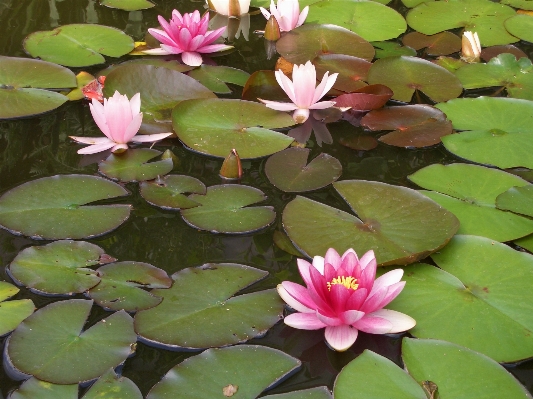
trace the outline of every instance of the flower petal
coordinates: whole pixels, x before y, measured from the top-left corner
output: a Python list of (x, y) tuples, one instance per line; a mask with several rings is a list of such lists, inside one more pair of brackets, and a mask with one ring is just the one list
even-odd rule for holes
[(110, 140), (106, 143), (101, 143), (88, 146), (77, 151), (77, 153), (82, 155), (87, 154), (92, 154), (104, 151), (109, 149), (115, 146), (116, 143)]
[(115, 144), (114, 142), (106, 137), (86, 137), (72, 136), (68, 136), (72, 139), (79, 143), (94, 145), (95, 144), (111, 143)]
[(324, 261), (327, 265), (328, 262), (336, 271), (341, 265), (342, 261), (340, 256), (337, 251), (333, 248), (329, 248), (326, 253), (325, 258), (324, 256)]
[(292, 103), (285, 103), (266, 100), (258, 98), (258, 100), (265, 104), (267, 107), (275, 110), (282, 111), (292, 111), (298, 108), (297, 107), (296, 105)]
[(333, 315), (325, 315), (318, 311), (316, 311), (316, 316), (318, 320), (319, 320), (328, 326), (339, 326), (344, 324), (342, 320), (332, 314)]
[(284, 318), (284, 323), (287, 325), (297, 329), (314, 330), (321, 329), (327, 326), (318, 319), (315, 313), (295, 313), (289, 315)]
[(403, 276), (403, 269), (395, 269), (384, 274), (375, 280), (371, 291), (369, 295), (370, 297), (377, 291), (384, 288), (399, 282)]
[(355, 310), (350, 310), (343, 312), (340, 316), (344, 324), (351, 325), (359, 320), (365, 316), (365, 314), (366, 313)]
[(202, 55), (197, 52), (190, 52), (186, 51), (181, 54), (182, 60), (184, 64), (191, 66), (200, 66), (202, 63)]
[(383, 334), (390, 333), (394, 324), (385, 318), (377, 316), (373, 314), (366, 314), (363, 318), (354, 323), (353, 326), (359, 330), (369, 333), (376, 334)]
[(172, 135), (173, 133), (171, 132), (169, 133), (162, 133), (146, 135), (145, 134), (133, 136), (130, 141), (137, 142), (153, 142), (161, 140)]
[(378, 317), (384, 319), (388, 320), (392, 325), (391, 329), (388, 333), (392, 334), (397, 333), (403, 332), (411, 329), (416, 325), (416, 321), (411, 317), (403, 313), (392, 310), (386, 309), (382, 309), (367, 315), (368, 316)]
[(358, 334), (358, 330), (348, 325), (341, 325), (343, 326), (330, 327), (326, 327), (325, 334), (325, 338), (327, 342), (334, 350), (339, 351), (345, 351), (351, 347), (355, 342), (357, 338)]
[(316, 306), (309, 295), (308, 290), (304, 287), (298, 284), (291, 282), (287, 281), (283, 281), (282, 283), (277, 285), (277, 289), (278, 293), (283, 300), (292, 308), (299, 312), (306, 313), (314, 312)]

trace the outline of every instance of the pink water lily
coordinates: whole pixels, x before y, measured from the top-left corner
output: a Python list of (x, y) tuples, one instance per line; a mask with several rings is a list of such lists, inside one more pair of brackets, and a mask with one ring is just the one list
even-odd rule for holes
[(309, 60), (305, 65), (293, 65), (292, 81), (279, 70), (275, 71), (275, 76), (278, 83), (292, 101), (292, 103), (285, 103), (259, 99), (262, 102), (268, 107), (280, 111), (295, 111), (292, 118), (298, 123), (303, 123), (308, 119), (309, 115), (310, 109), (324, 109), (329, 108), (335, 105), (334, 101), (318, 101), (332, 88), (339, 73), (335, 73), (328, 77), (329, 71), (325, 73), (320, 84), (315, 89), (316, 81), (316, 72), (315, 67)]
[(267, 20), (273, 15), (277, 21), (281, 32), (287, 32), (300, 26), (303, 24), (307, 16), (309, 10), (309, 6), (306, 6), (300, 13), (299, 0), (278, 0), (276, 6), (273, 0), (271, 0), (270, 8), (270, 12), (264, 8), (260, 7), (261, 12)]
[(186, 13), (182, 16), (177, 10), (173, 10), (171, 19), (168, 23), (162, 16), (158, 16), (158, 20), (163, 30), (150, 28), (149, 33), (161, 43), (160, 48), (156, 49), (146, 50), (143, 53), (148, 54), (165, 55), (172, 54), (180, 54), (184, 63), (190, 66), (198, 66), (202, 64), (203, 60), (201, 54), (217, 52), (233, 48), (232, 46), (221, 44), (211, 44), (220, 37), (221, 37), (226, 27), (222, 27), (213, 31), (208, 31), (209, 15), (207, 12), (201, 19), (200, 14), (196, 9), (193, 13)]
[(405, 281), (400, 281), (403, 275), (403, 269), (392, 270), (375, 279), (377, 264), (373, 251), (368, 251), (360, 260), (353, 249), (348, 250), (341, 256), (331, 247), (324, 258), (316, 255), (312, 264), (302, 259), (298, 259), (299, 271), (307, 287), (286, 280), (277, 286), (278, 292), (284, 301), (298, 312), (285, 316), (284, 323), (294, 328), (312, 330), (325, 328), (325, 339), (332, 348), (338, 351), (345, 351), (356, 341), (359, 331), (376, 334), (396, 333), (408, 330), (415, 326), (415, 320), (409, 316), (399, 312), (382, 308), (393, 300), (404, 289)]
[(78, 142), (92, 145), (78, 150), (78, 154), (92, 154), (110, 149), (113, 152), (121, 152), (128, 149), (128, 142), (152, 142), (160, 140), (173, 134), (171, 133), (164, 133), (148, 135), (136, 135), (141, 125), (143, 115), (140, 111), (140, 93), (135, 94), (129, 101), (127, 96), (115, 91), (114, 95), (108, 99), (104, 99), (102, 104), (94, 98), (90, 106), (90, 110), (94, 120), (97, 125), (106, 137), (85, 137), (69, 136), (73, 139)]

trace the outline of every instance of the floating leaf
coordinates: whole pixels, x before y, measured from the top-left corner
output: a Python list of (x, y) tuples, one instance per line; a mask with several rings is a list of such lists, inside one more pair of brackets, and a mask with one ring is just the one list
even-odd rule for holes
[[(229, 385), (238, 386), (237, 393), (233, 397), (241, 399), (252, 399), (257, 397), (263, 390), (279, 381), (301, 366), (300, 361), (278, 350), (262, 346), (244, 345), (231, 347), (218, 349), (208, 349), (199, 355), (192, 357), (177, 365), (168, 372), (159, 383), (155, 385), (149, 393), (146, 399), (158, 399), (167, 398), (169, 394), (175, 399), (195, 399), (223, 397), (223, 389)], [(261, 373), (257, 372), (257, 365), (261, 365)]]
[[(396, 11), (391, 8), (373, 1), (360, 1), (336, 0), (334, 1), (322, 1), (315, 3), (310, 6), (309, 13), (306, 21), (316, 23), (330, 23), (334, 21), (339, 25), (354, 32), (369, 41), (381, 41), (395, 38), (405, 32), (407, 26), (403, 17)], [(362, 58), (367, 57), (358, 56)]]
[(520, 187), (513, 187), (499, 195), (496, 199), (496, 207), (499, 209), (506, 210), (532, 217), (533, 217), (533, 184)]
[(341, 95), (335, 98), (336, 107), (349, 107), (355, 111), (367, 111), (382, 108), (393, 95), (393, 92), (386, 86), (378, 84), (374, 85), (369, 85), (361, 88), (353, 92)]
[(99, 200), (123, 196), (128, 193), (125, 189), (115, 183), (99, 177), (84, 175), (58, 175), (37, 179), (20, 185), (3, 194), (0, 198), (0, 226), (16, 234), (23, 234), (36, 239), (79, 239), (92, 237), (104, 234), (116, 228), (128, 218), (131, 209), (130, 205), (99, 205), (83, 206)]
[(299, 196), (288, 204), (283, 212), (283, 225), (293, 243), (309, 257), (326, 253), (328, 248), (334, 247), (340, 254), (352, 247), (357, 253), (363, 253), (370, 248), (374, 250), (379, 264), (408, 264), (423, 258), (445, 245), (459, 227), (459, 222), (453, 215), (415, 191), (407, 188), (394, 186), (378, 182), (348, 180), (334, 183), (334, 187), (359, 217)]
[(406, 46), (408, 46), (416, 50), (426, 49), (425, 53), (432, 56), (447, 55), (457, 52), (461, 50), (461, 38), (450, 32), (446, 31), (444, 32), (429, 36), (418, 32), (411, 32), (402, 37), (402, 43)]
[[(235, 264), (223, 263), (221, 264), (206, 264), (200, 267), (185, 269), (176, 273), (171, 278), (175, 281), (170, 289), (153, 289), (152, 294), (163, 298), (162, 302), (154, 308), (137, 312), (135, 319), (135, 329), (139, 336), (148, 342), (164, 345), (171, 348), (191, 348), (198, 349), (239, 343), (264, 334), (268, 329), (281, 319), (284, 304), (275, 290), (268, 290), (233, 296), (239, 291), (264, 278), (268, 273), (251, 267)], [(235, 382), (227, 381), (225, 385)]]
[(377, 147), (379, 143), (377, 139), (372, 136), (368, 135), (351, 135), (346, 137), (342, 137), (339, 139), (339, 143), (344, 146), (355, 150), (364, 151), (368, 151), (373, 149)]
[(44, 60), (71, 67), (80, 67), (104, 63), (106, 59), (102, 56), (119, 57), (133, 50), (134, 46), (133, 39), (118, 29), (106, 26), (90, 24), (72, 24), (62, 26), (50, 31), (40, 31), (32, 33), (24, 39), (24, 49), (33, 57), (38, 57)]
[(487, 62), (494, 57), (504, 53), (509, 53), (514, 55), (516, 59), (519, 59), (528, 56), (522, 50), (517, 47), (513, 45), (503, 45), (499, 46), (493, 46), (482, 49), (481, 55), (481, 59)]
[(438, 165), (434, 164), (420, 170), (407, 177), (412, 181), (422, 187), (433, 191), (424, 194), (455, 214), (461, 223), (458, 234), (469, 234), (487, 237), (502, 242), (509, 241), (533, 233), (533, 220), (508, 212), (498, 210), (495, 205), (497, 196), (514, 186), (526, 186), (527, 182), (516, 176), (498, 170), (475, 165), (465, 164)]
[(277, 153), (271, 156), (267, 161), (265, 165), (265, 172), (270, 182), (279, 189), (286, 192), (302, 192), (315, 190), (326, 186), (332, 183), (338, 179), (342, 173), (342, 165), (336, 158), (324, 153), (320, 154), (307, 164), (307, 160), (309, 155), (310, 149), (293, 147)]
[(403, 56), (401, 55), (410, 56), (417, 56), (416, 50), (410, 47), (405, 46), (401, 46), (400, 43), (392, 42), (382, 41), (380, 42), (372, 42), (372, 44), (376, 49), (376, 53), (375, 58), (378, 59), (395, 56)]
[[(505, 20), (504, 25), (508, 32), (522, 40), (529, 42), (533, 42), (533, 16), (529, 15), (519, 14), (521, 15), (515, 15)], [(533, 9), (530, 3), (527, 9)], [(506, 3), (503, 0), (502, 3)]]
[(47, 294), (65, 294), (82, 293), (99, 283), (100, 279), (95, 270), (87, 267), (99, 264), (99, 259), (104, 253), (103, 249), (91, 243), (65, 240), (55, 242), (42, 246), (33, 246), (25, 249), (18, 254), (9, 266), (9, 271), (13, 278), (30, 289)]
[(273, 101), (283, 101), (290, 102), (289, 98), (277, 82), (274, 71), (264, 71), (260, 70), (253, 73), (247, 81), (243, 89), (242, 96), (242, 100), (253, 101), (258, 101), (257, 98), (267, 99)]
[(312, 61), (315, 66), (318, 78), (324, 75), (328, 71), (330, 74), (335, 73), (339, 73), (335, 82), (332, 88), (345, 92), (352, 92), (366, 86), (367, 75), (372, 63), (364, 59), (352, 56), (341, 54), (325, 54), (317, 57)]
[(147, 0), (100, 0), (100, 4), (107, 7), (112, 8), (119, 9), (127, 11), (133, 11), (147, 9), (154, 7), (153, 3)]
[(273, 234), (273, 240), (277, 247), (290, 254), (294, 256), (303, 257), (302, 253), (296, 248), (288, 237), (284, 232), (279, 230), (275, 230)]
[(313, 388), (285, 393), (265, 396), (265, 398), (272, 399), (333, 399), (331, 393), (327, 387), (317, 387)]
[(172, 159), (168, 158), (153, 162), (148, 163), (148, 161), (162, 154), (160, 151), (150, 149), (143, 148), (139, 149), (130, 149), (120, 154), (112, 154), (103, 161), (99, 163), (99, 171), (106, 176), (119, 181), (123, 182), (152, 180), (159, 176), (162, 176), (170, 172), (173, 168), (173, 164)]
[(201, 65), (201, 66), (192, 70), (188, 74), (189, 76), (197, 80), (209, 89), (216, 93), (230, 94), (233, 91), (224, 83), (232, 83), (240, 86), (244, 86), (250, 76), (247, 72), (234, 68), (223, 66), (219, 66)]
[(334, 25), (321, 25), (305, 24), (284, 34), (282, 38), (276, 42), (276, 49), (281, 56), (292, 63), (297, 64), (303, 64), (319, 56), (329, 54), (342, 54), (357, 57), (369, 61), (373, 59), (375, 51), (372, 45), (365, 39), (347, 29)]
[[(224, 158), (229, 154), (232, 149), (236, 149), (242, 159), (263, 157), (285, 149), (294, 140), (286, 135), (269, 129), (291, 126), (295, 123), (288, 114), (270, 109), (262, 104), (246, 101), (225, 99), (185, 100), (173, 109), (172, 115), (174, 128), (179, 139), (193, 151)], [(209, 114), (209, 118), (204, 117)]]
[(182, 210), (181, 214), (186, 223), (195, 228), (210, 231), (214, 233), (241, 234), (253, 232), (263, 228), (274, 222), (276, 213), (271, 206), (262, 206), (248, 207), (248, 206), (266, 200), (263, 192), (253, 187), (227, 184), (208, 187), (205, 195), (197, 194), (190, 195), (189, 199), (200, 204), (201, 206)]
[(410, 102), (413, 94), (417, 90), (422, 92), (435, 102), (441, 102), (458, 97), (462, 92), (462, 86), (459, 80), (451, 73), (442, 67), (428, 61), (415, 57), (402, 56), (398, 57), (389, 57), (378, 60), (373, 64), (369, 71), (368, 80), (369, 84), (382, 84), (389, 87), (394, 93), (393, 99), (405, 102)]
[[(91, 380), (98, 377), (111, 367), (115, 367), (124, 361), (131, 353), (131, 348), (137, 337), (133, 330), (133, 320), (125, 311), (117, 312), (102, 320), (85, 331), (81, 331), (92, 308), (93, 301), (74, 299), (52, 303), (39, 310), (22, 322), (12, 334), (6, 344), (7, 359), (15, 369), (43, 380), (59, 384), (71, 384)], [(80, 363), (79, 359), (91, 359)]]
[(190, 176), (182, 175), (168, 175), (163, 178), (158, 180), (140, 183), (140, 192), (143, 198), (152, 205), (160, 207), (164, 209), (184, 209), (199, 206), (199, 203), (193, 201), (187, 197), (184, 193), (192, 193), (205, 195), (206, 191), (205, 185), (197, 179)]
[(129, 399), (142, 399), (143, 397), (138, 387), (129, 379), (125, 377), (119, 377), (111, 368), (97, 380), (84, 395), (81, 399), (99, 399), (106, 398)]
[(527, 236), (513, 241), (514, 243), (515, 244), (527, 250), (532, 253), (533, 253), (533, 235), (529, 235)]
[(390, 145), (409, 148), (416, 147), (414, 148), (426, 147), (440, 143), (442, 137), (451, 134), (453, 130), (451, 122), (446, 119), (446, 115), (438, 109), (427, 105), (408, 105), (404, 106), (388, 107), (372, 111), (363, 117), (360, 124), (374, 131), (381, 130), (395, 130), (379, 138), (380, 141)]
[(12, 331), (25, 319), (32, 314), (35, 308), (33, 302), (29, 299), (4, 301), (19, 292), (18, 288), (4, 281), (0, 281), (0, 337)]
[(68, 101), (67, 97), (62, 94), (42, 89), (54, 89), (76, 87), (76, 76), (66, 68), (45, 61), (0, 56), (0, 119), (15, 118), (39, 114), (53, 110)]
[(91, 288), (87, 295), (98, 304), (106, 309), (113, 310), (124, 310), (131, 312), (152, 308), (160, 303), (162, 298), (153, 295), (142, 288), (168, 288), (172, 283), (166, 272), (158, 268), (146, 263), (136, 262), (117, 262), (100, 267), (97, 272), (101, 280), (99, 284)]
[(62, 385), (58, 384), (54, 384), (40, 380), (34, 377), (32, 377), (27, 380), (16, 390), (11, 393), (8, 397), (8, 399), (59, 399), (57, 398), (66, 399), (78, 399), (78, 384)]

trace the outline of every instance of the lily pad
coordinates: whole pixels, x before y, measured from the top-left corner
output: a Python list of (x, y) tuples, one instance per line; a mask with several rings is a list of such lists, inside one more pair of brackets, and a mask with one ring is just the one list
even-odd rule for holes
[(378, 42), (372, 42), (372, 44), (376, 50), (375, 58), (379, 59), (387, 57), (400, 56), (404, 55), (407, 56), (416, 56), (417, 52), (413, 48), (406, 46), (401, 46), (400, 43), (384, 41)]
[(104, 253), (103, 249), (96, 245), (86, 242), (65, 240), (55, 242), (42, 246), (33, 246), (25, 249), (18, 254), (9, 266), (9, 271), (12, 277), (25, 286), (40, 293), (51, 294), (66, 294), (81, 293), (101, 282), (97, 272), (89, 267), (99, 264), (99, 259)]
[(105, 63), (104, 56), (119, 57), (133, 50), (134, 46), (133, 39), (118, 29), (106, 26), (89, 24), (72, 24), (62, 26), (50, 31), (40, 31), (32, 33), (24, 39), (24, 49), (33, 57), (38, 57), (46, 61), (72, 67), (79, 67)]
[(193, 201), (186, 196), (185, 193), (192, 193), (205, 195), (206, 191), (205, 185), (199, 180), (190, 176), (184, 175), (168, 175), (160, 179), (140, 183), (140, 193), (145, 200), (152, 205), (160, 207), (164, 209), (185, 209), (195, 207), (201, 205), (197, 202)]
[(250, 76), (250, 74), (244, 71), (234, 68), (223, 66), (219, 66), (201, 65), (201, 66), (192, 70), (188, 74), (189, 76), (197, 80), (206, 87), (216, 93), (229, 94), (233, 92), (225, 83), (230, 83), (241, 86), (244, 86)]
[(408, 46), (416, 50), (426, 49), (425, 52), (428, 55), (433, 56), (448, 55), (460, 51), (462, 46), (461, 43), (461, 38), (450, 32), (446, 31), (430, 36), (417, 32), (411, 32), (402, 37), (402, 43), (406, 46)]
[(267, 99), (273, 101), (283, 101), (288, 102), (290, 101), (287, 95), (276, 81), (275, 72), (270, 70), (261, 70), (255, 72), (250, 76), (245, 85), (242, 92), (242, 99), (249, 101), (258, 101), (257, 98)]
[(368, 85), (350, 93), (343, 94), (335, 98), (336, 107), (349, 107), (355, 111), (367, 111), (382, 108), (393, 95), (393, 92), (386, 86), (377, 84), (375, 85)]
[(127, 191), (117, 184), (103, 178), (86, 175), (56, 175), (56, 176), (40, 178), (20, 185), (3, 194), (0, 198), (0, 226), (15, 234), (23, 234), (36, 239), (48, 239), (53, 240), (70, 238), (79, 239), (92, 237), (104, 234), (118, 227), (129, 217), (131, 205), (84, 205), (92, 202), (127, 195)]
[(286, 192), (302, 192), (315, 190), (326, 186), (337, 180), (342, 175), (342, 165), (338, 160), (330, 155), (323, 153), (320, 154), (307, 164), (307, 161), (310, 151), (309, 149), (293, 147), (277, 153), (271, 156), (267, 161), (265, 165), (265, 172), (270, 182), (279, 189)]
[(131, 149), (120, 154), (112, 154), (106, 159), (99, 163), (99, 171), (106, 176), (119, 181), (123, 182), (152, 180), (159, 176), (167, 175), (173, 168), (173, 164), (172, 159), (168, 158), (153, 162), (148, 163), (148, 161), (162, 154), (160, 151), (150, 149), (142, 148), (140, 149)]
[(78, 399), (78, 384), (72, 384), (66, 385), (54, 384), (40, 380), (34, 377), (32, 377), (27, 380), (16, 390), (11, 393), (8, 397), (8, 399), (59, 399), (57, 398), (66, 399)]
[(333, 73), (339, 73), (335, 82), (332, 88), (345, 92), (352, 92), (363, 87), (368, 86), (366, 82), (368, 73), (372, 63), (364, 59), (352, 56), (341, 54), (325, 54), (317, 57), (313, 60), (317, 73), (317, 77), (322, 77), (326, 71)]
[[(498, 399), (503, 398), (530, 399), (531, 395), (527, 391), (505, 368), (489, 358), (481, 354), (452, 343), (436, 340), (414, 339), (404, 338), (402, 345), (402, 357), (406, 368), (414, 379), (421, 384), (429, 380), (438, 387), (438, 394), (440, 398), (470, 399)], [(479, 376), (483, 376), (483, 383), (480, 384)]]
[(127, 11), (132, 11), (148, 9), (154, 7), (153, 3), (147, 0), (100, 0), (100, 4), (107, 7), (112, 8), (119, 9)]
[(442, 137), (451, 134), (453, 130), (451, 122), (446, 119), (446, 115), (438, 109), (427, 105), (410, 105), (390, 107), (374, 110), (364, 116), (361, 121), (361, 125), (374, 131), (383, 130), (395, 130), (379, 138), (380, 141), (390, 145), (409, 148), (417, 148), (435, 145), (440, 143)]
[[(509, 18), (505, 21), (504, 25), (508, 32), (522, 40), (532, 43), (533, 41), (533, 16), (525, 14), (521, 14), (519, 15), (515, 15)], [(533, 6), (530, 1), (526, 9), (533, 10)], [(502, 3), (506, 3), (503, 0)]]
[(469, 31), (474, 31), (478, 33), (481, 45), (488, 46), (507, 44), (517, 42), (518, 38), (508, 33), (504, 26), (504, 21), (516, 13), (514, 9), (505, 5), (485, 0), (457, 0), (452, 2), (439, 1), (422, 3), (408, 12), (406, 19), (411, 28), (426, 35), (432, 35), (447, 30), (457, 28), (464, 28)]
[(498, 46), (494, 46), (488, 47), (483, 49), (481, 53), (481, 59), (487, 62), (494, 57), (504, 53), (509, 53), (514, 55), (516, 59), (519, 59), (527, 56), (524, 51), (513, 45), (502, 45)]
[[(58, 384), (72, 384), (94, 379), (105, 373), (110, 367), (115, 367), (124, 361), (131, 353), (131, 348), (137, 337), (133, 330), (133, 320), (125, 311), (117, 312), (102, 320), (85, 331), (81, 331), (92, 308), (93, 301), (74, 299), (52, 303), (40, 309), (21, 323), (9, 338), (6, 344), (6, 358), (16, 370), (43, 380)], [(79, 359), (92, 359), (80, 363)]]
[[(254, 399), (265, 389), (281, 380), (300, 367), (301, 361), (278, 350), (262, 346), (244, 345), (218, 349), (208, 349), (199, 355), (192, 357), (177, 365), (168, 372), (159, 383), (154, 386), (148, 394), (147, 399), (158, 399), (167, 398), (170, 394), (175, 399), (199, 399), (224, 397), (223, 390), (231, 384), (234, 388), (235, 393), (231, 396), (236, 399)], [(261, 365), (261, 373), (257, 372), (257, 365)]]
[[(323, 25), (305, 24), (286, 33), (276, 43), (276, 49), (281, 56), (292, 63), (297, 64), (302, 64), (321, 55), (332, 54), (342, 54), (357, 57), (369, 61), (373, 59), (375, 51), (373, 46), (369, 42), (358, 35), (345, 28), (335, 25)], [(307, 21), (311, 21), (309, 15)]]
[(455, 214), (461, 222), (458, 234), (469, 234), (487, 237), (502, 242), (510, 241), (533, 233), (533, 220), (508, 212), (497, 209), (495, 204), (497, 196), (512, 187), (516, 186), (520, 187), (529, 184), (525, 180), (505, 172), (480, 166), (467, 164), (438, 165), (434, 164), (420, 170), (407, 177), (412, 181), (422, 187), (433, 191), (422, 192), (423, 194), (437, 202), (442, 206)]
[(332, 399), (333, 397), (331, 393), (327, 387), (316, 387), (313, 388), (285, 393), (265, 396), (265, 398), (272, 399)]
[(91, 288), (88, 293), (88, 296), (101, 306), (108, 310), (123, 310), (130, 312), (152, 308), (160, 303), (162, 298), (153, 295), (142, 288), (168, 288), (173, 283), (165, 271), (146, 263), (136, 262), (117, 262), (100, 267), (97, 272), (101, 280), (99, 284)]
[(363, 253), (372, 248), (380, 265), (395, 264), (409, 264), (425, 257), (445, 245), (457, 230), (460, 224), (452, 214), (414, 190), (378, 182), (348, 180), (334, 183), (334, 187), (359, 217), (332, 207), (299, 196), (288, 204), (283, 212), (283, 225), (289, 237), (298, 248), (309, 257), (325, 253), (331, 247), (342, 253), (351, 247), (358, 253)]
[(389, 87), (394, 93), (393, 99), (409, 103), (416, 89), (426, 94), (432, 100), (436, 102), (443, 102), (458, 97), (462, 92), (462, 85), (456, 76), (442, 67), (431, 62), (417, 57), (399, 56), (401, 57), (389, 57), (378, 60), (373, 64), (369, 71), (368, 80), (369, 84), (382, 84)]
[(528, 216), (533, 217), (533, 185), (529, 184), (521, 187), (513, 187), (499, 195), (496, 199), (496, 207), (499, 209), (510, 211)]
[(153, 290), (152, 294), (163, 298), (162, 302), (154, 308), (137, 312), (135, 316), (135, 330), (143, 340), (171, 348), (182, 348), (197, 349), (236, 344), (264, 334), (268, 329), (281, 319), (283, 310), (283, 303), (274, 289), (233, 296), (239, 291), (264, 278), (268, 273), (251, 267), (235, 264), (221, 263), (223, 264), (206, 264), (200, 267), (183, 269), (172, 276), (174, 282), (171, 288)]
[(142, 399), (143, 397), (138, 387), (129, 379), (125, 377), (119, 377), (111, 368), (97, 380), (84, 395), (81, 399), (99, 399), (106, 398), (129, 399)]
[(26, 116), (35, 115), (50, 111), (67, 102), (68, 98), (62, 94), (44, 89), (54, 89), (76, 87), (76, 76), (69, 70), (61, 66), (44, 61), (0, 56), (0, 119), (16, 118)]
[(371, 1), (365, 1), (333, 0), (335, 1), (324, 0), (311, 5), (306, 23), (330, 23), (333, 21), (338, 25), (354, 32), (369, 41), (379, 41), (393, 39), (404, 33), (407, 27), (405, 19), (398, 12), (391, 8), (377, 2)]
[(0, 281), (0, 336), (7, 334), (13, 330), (25, 319), (32, 314), (35, 308), (33, 302), (29, 299), (4, 301), (8, 298), (17, 294), (20, 290), (16, 287), (4, 281)]
[(293, 139), (283, 134), (269, 129), (291, 126), (295, 122), (288, 114), (270, 109), (262, 104), (247, 101), (227, 99), (199, 99), (184, 101), (174, 108), (172, 115), (174, 129), (180, 140), (193, 151), (224, 158), (235, 148), (242, 159), (262, 157), (267, 156), (284, 149), (292, 143)]
[(525, 249), (531, 253), (533, 253), (533, 235), (529, 235), (527, 236), (513, 241), (513, 243)]

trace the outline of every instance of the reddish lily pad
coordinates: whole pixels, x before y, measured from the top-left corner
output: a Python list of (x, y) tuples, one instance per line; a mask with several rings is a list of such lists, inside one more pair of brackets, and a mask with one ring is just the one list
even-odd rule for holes
[(372, 150), (378, 146), (379, 142), (375, 137), (368, 135), (348, 135), (350, 136), (340, 138), (339, 143), (344, 146), (355, 150), (366, 151)]
[(188, 198), (184, 193), (206, 194), (206, 188), (204, 184), (197, 179), (190, 176), (182, 175), (168, 175), (163, 178), (152, 181), (144, 182), (140, 183), (140, 192), (144, 199), (151, 204), (166, 209), (185, 209), (201, 205), (200, 204)]
[(20, 290), (16, 287), (4, 281), (0, 281), (0, 337), (12, 331), (25, 319), (32, 314), (35, 308), (33, 302), (29, 299), (14, 300), (4, 301), (18, 293)]
[(523, 51), (517, 47), (513, 45), (502, 45), (500, 46), (493, 46), (484, 48), (481, 53), (481, 59), (487, 62), (491, 59), (501, 54), (505, 53), (509, 53), (514, 55), (516, 59), (519, 59), (525, 57), (527, 58), (527, 54)]
[(148, 163), (148, 161), (162, 154), (160, 151), (150, 149), (143, 148), (139, 149), (131, 149), (119, 154), (112, 154), (106, 159), (99, 163), (99, 171), (106, 176), (119, 181), (123, 182), (152, 180), (159, 176), (162, 176), (170, 172), (173, 168), (173, 164), (172, 159), (168, 158), (153, 162)]
[(311, 150), (297, 147), (284, 150), (273, 155), (268, 159), (265, 165), (265, 172), (270, 182), (279, 189), (286, 192), (302, 192), (315, 190), (326, 186), (332, 183), (338, 179), (342, 172), (342, 167), (340, 163), (336, 158), (324, 153), (320, 154), (307, 164), (307, 160)]
[(390, 57), (377, 60), (370, 69), (368, 79), (369, 84), (382, 84), (388, 86), (394, 92), (393, 99), (405, 102), (410, 102), (413, 94), (417, 90), (422, 92), (435, 102), (443, 102), (458, 97), (462, 92), (462, 86), (459, 80), (451, 73), (445, 69), (431, 62), (415, 57), (399, 56), (401, 57)]
[(429, 36), (418, 32), (411, 32), (402, 37), (402, 41), (405, 46), (408, 46), (416, 50), (426, 49), (425, 53), (432, 56), (447, 55), (457, 52), (461, 50), (461, 38), (450, 32), (446, 31), (444, 32)]
[(367, 85), (365, 82), (367, 80), (368, 72), (372, 64), (372, 63), (364, 59), (352, 56), (341, 54), (325, 54), (317, 57), (313, 60), (317, 73), (317, 77), (322, 77), (327, 70), (331, 73), (339, 73), (339, 74), (332, 88), (345, 92), (352, 92)]
[(351, 93), (343, 94), (335, 98), (336, 107), (349, 107), (353, 110), (358, 111), (367, 111), (382, 108), (393, 95), (392, 90), (386, 86), (379, 84), (369, 85), (361, 88)]
[(431, 146), (440, 143), (441, 137), (451, 134), (453, 130), (451, 122), (446, 119), (446, 115), (438, 109), (427, 105), (408, 105), (404, 106), (388, 107), (372, 111), (363, 117), (360, 124), (374, 131), (381, 130), (395, 130), (379, 138), (380, 141), (390, 145), (409, 148), (413, 147), (417, 148)]

